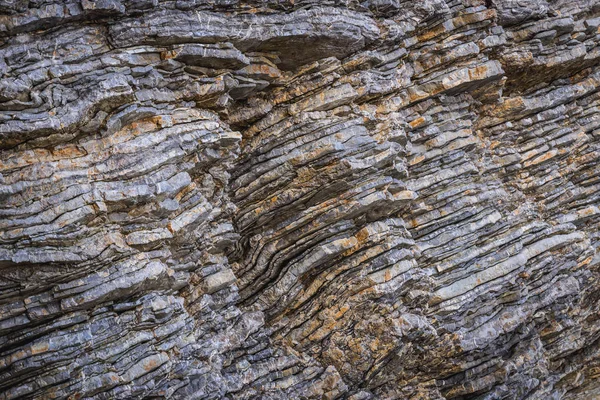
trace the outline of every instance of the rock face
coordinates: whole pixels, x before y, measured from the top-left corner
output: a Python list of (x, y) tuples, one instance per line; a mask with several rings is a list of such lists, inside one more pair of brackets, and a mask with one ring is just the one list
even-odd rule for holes
[(0, 0), (0, 399), (503, 399), (600, 399), (600, 3), (594, 0), (335, 0)]

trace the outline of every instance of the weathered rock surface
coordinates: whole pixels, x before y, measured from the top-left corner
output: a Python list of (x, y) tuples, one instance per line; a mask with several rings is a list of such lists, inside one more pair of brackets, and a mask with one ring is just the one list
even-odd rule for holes
[(0, 399), (453, 399), (600, 399), (600, 4), (593, 0), (269, 0), (0, 0)]

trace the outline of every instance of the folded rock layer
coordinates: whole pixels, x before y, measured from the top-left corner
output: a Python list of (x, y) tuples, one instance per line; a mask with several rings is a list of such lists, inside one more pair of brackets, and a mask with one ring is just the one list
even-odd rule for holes
[(600, 399), (600, 3), (593, 0), (95, 0), (0, 0), (0, 399), (458, 399)]

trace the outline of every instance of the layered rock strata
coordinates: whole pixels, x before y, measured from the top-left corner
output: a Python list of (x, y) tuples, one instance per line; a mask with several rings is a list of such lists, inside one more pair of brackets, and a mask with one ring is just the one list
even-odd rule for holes
[(600, 257), (600, 6), (595, 0), (327, 0), (237, 1), (233, 0), (0, 0), (0, 399), (519, 399), (592, 399), (600, 397), (600, 322), (598, 296)]

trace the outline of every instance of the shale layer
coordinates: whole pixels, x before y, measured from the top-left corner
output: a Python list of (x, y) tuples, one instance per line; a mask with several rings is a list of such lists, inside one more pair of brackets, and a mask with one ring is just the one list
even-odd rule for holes
[(0, 399), (464, 399), (595, 399), (600, 397), (600, 3), (593, 0), (0, 0)]

